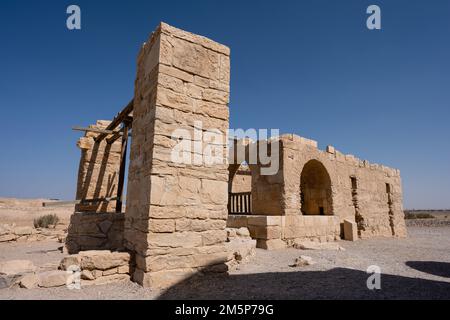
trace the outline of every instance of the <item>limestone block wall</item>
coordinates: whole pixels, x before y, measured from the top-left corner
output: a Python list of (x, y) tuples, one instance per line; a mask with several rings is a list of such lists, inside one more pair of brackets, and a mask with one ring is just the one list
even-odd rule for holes
[[(77, 144), (81, 151), (81, 157), (79, 165), (76, 200), (116, 197), (117, 193), (118, 176), (120, 164), (120, 159), (121, 141), (120, 139), (111, 144), (107, 143), (106, 138), (99, 142), (95, 142), (95, 138), (100, 134), (92, 132), (86, 132), (85, 136), (80, 139)], [(116, 201), (102, 202), (84, 204), (78, 204), (75, 208), (75, 212), (115, 212)], [(90, 128), (99, 129), (105, 129), (110, 123), (110, 121), (99, 120), (95, 125), (91, 125)]]
[(279, 136), (280, 148), (280, 169), (275, 175), (267, 176), (261, 175), (261, 165), (251, 165), (252, 173), (252, 216), (229, 216), (228, 227), (248, 227), (252, 238), (257, 239), (259, 248), (277, 248), (281, 246), (275, 241), (281, 239), (291, 245), (295, 239), (305, 239), (317, 241), (333, 241), (343, 237), (344, 220), (354, 221), (358, 227), (358, 237), (365, 238), (382, 236), (393, 237), (406, 237), (406, 230), (402, 205), (402, 191), (400, 175), (398, 170), (360, 160), (351, 155), (344, 155), (330, 146), (324, 151), (317, 149), (317, 142), (291, 134)]
[(66, 248), (70, 254), (75, 254), (81, 251), (90, 250), (120, 250), (124, 249), (123, 243), (124, 225), (125, 218), (123, 213), (111, 213), (81, 212), (76, 212), (71, 217), (66, 240)]
[(240, 168), (232, 178), (231, 187), (231, 192), (234, 193), (238, 193), (251, 192), (252, 184), (251, 186), (252, 181), (251, 172), (249, 167), (245, 167), (245, 168), (241, 166)]
[(404, 237), (406, 233), (402, 203), (402, 190), (400, 174), (398, 170), (360, 160), (351, 155), (345, 155), (329, 146), (326, 151), (318, 150), (316, 144), (295, 135), (285, 135), (280, 137), (282, 146), (284, 173), (283, 208), (285, 216), (297, 216), (301, 214), (301, 178), (302, 170), (309, 161), (318, 161), (324, 166), (331, 180), (332, 213), (339, 218), (341, 225), (344, 219), (357, 220), (360, 237), (389, 236)]
[[(280, 152), (278, 155), (279, 170), (274, 174), (268, 175), (262, 173), (262, 169), (268, 165), (262, 165), (258, 155), (258, 159), (257, 164), (251, 164), (249, 165), (252, 175), (252, 213), (256, 215), (281, 215), (284, 213), (283, 204), (283, 198), (284, 170), (282, 158), (284, 154)], [(267, 144), (267, 149), (271, 150), (273, 144), (269, 141)], [(253, 143), (257, 145), (259, 150), (260, 141)], [(249, 150), (253, 149), (252, 143), (248, 146)]]
[[(162, 23), (139, 52), (134, 102), (133, 131), (128, 179), (127, 206), (125, 217), (125, 245), (136, 255), (136, 269), (133, 279), (144, 286), (159, 287), (169, 286), (206, 267), (220, 269), (229, 258), (225, 248), (228, 190), (228, 168), (224, 157), (224, 163), (209, 165), (198, 161), (200, 155), (192, 151), (188, 157), (193, 163), (177, 163), (172, 161), (171, 152), (180, 139), (171, 137), (176, 129), (185, 129), (190, 135), (182, 140), (192, 146), (194, 142), (201, 143), (201, 136), (195, 135), (194, 128), (204, 130), (215, 129), (225, 134), (228, 128), (229, 113), (228, 109), (230, 68), (229, 49), (206, 38), (183, 31)], [(214, 143), (227, 155), (227, 141), (224, 134), (224, 141)]]

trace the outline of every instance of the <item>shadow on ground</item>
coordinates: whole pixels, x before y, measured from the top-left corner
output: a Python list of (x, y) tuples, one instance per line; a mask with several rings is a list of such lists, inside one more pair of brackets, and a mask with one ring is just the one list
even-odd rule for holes
[(244, 275), (217, 275), (212, 274), (196, 275), (170, 288), (160, 295), (158, 299), (450, 299), (450, 283), (414, 278), (391, 275), (381, 275), (381, 290), (368, 290), (366, 284), (367, 280), (370, 275), (362, 271), (342, 268), (337, 268), (327, 271), (312, 271), (250, 274)]
[(409, 261), (405, 263), (407, 264), (406, 265), (412, 268), (422, 272), (438, 276), (448, 278), (450, 278), (450, 263), (446, 262), (423, 261)]

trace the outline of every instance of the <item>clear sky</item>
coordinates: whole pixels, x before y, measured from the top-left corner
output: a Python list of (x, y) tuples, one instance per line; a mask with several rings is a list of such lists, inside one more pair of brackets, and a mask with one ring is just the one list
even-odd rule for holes
[[(81, 133), (70, 131), (73, 125), (86, 126), (98, 119), (110, 119), (132, 98), (138, 48), (161, 21), (207, 37), (230, 46), (232, 51), (231, 128), (279, 128), (282, 133), (295, 133), (318, 141), (321, 149), (330, 143), (342, 152), (401, 169), (406, 208), (450, 208), (450, 0), (405, 0), (385, 1), (346, 0), (270, 1), (150, 1), (61, 1), (39, 1), (1, 0), (0, 5), (0, 104), (1, 111), (0, 197), (37, 197), (74, 199), (80, 150), (75, 145)], [(82, 13), (82, 31), (69, 31), (66, 27), (66, 7), (71, 4), (80, 5)], [(366, 27), (366, 8), (372, 4), (380, 5), (382, 13), (382, 30), (369, 31)]]

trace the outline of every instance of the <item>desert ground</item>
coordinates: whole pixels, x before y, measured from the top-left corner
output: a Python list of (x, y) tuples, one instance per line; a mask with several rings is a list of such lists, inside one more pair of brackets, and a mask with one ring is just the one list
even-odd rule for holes
[[(450, 220), (443, 213), (436, 219), (407, 219), (408, 239), (374, 239), (352, 242), (340, 241), (339, 245), (346, 250), (306, 250), (290, 249), (269, 251), (257, 249), (256, 254), (249, 263), (244, 264), (228, 275), (198, 274), (164, 291), (146, 289), (132, 282), (83, 287), (79, 290), (70, 290), (66, 287), (30, 289), (14, 288), (0, 290), (0, 299), (180, 299), (450, 299)], [(0, 243), (0, 262), (18, 259), (30, 260), (41, 270), (54, 270), (64, 255), (59, 248), (63, 245), (56, 240), (33, 242)], [(43, 214), (54, 213), (61, 217), (61, 224), (67, 224), (73, 208), (69, 206), (45, 208), (41, 207), (42, 200), (33, 200), (21, 201), (13, 199), (0, 199), (0, 224), (13, 224), (32, 227), (33, 219)], [(381, 268), (381, 290), (369, 290), (366, 285), (368, 277), (367, 268), (373, 264)], [(314, 264), (298, 267), (292, 266), (297, 257), (306, 256), (313, 258)]]

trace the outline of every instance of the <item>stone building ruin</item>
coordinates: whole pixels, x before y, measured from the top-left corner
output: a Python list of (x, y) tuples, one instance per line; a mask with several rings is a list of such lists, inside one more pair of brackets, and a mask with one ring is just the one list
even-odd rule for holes
[[(317, 148), (317, 142), (291, 134), (269, 139), (268, 144), (279, 143), (279, 171), (273, 175), (262, 175), (262, 163), (229, 163), (206, 165), (173, 163), (170, 152), (178, 142), (172, 138), (173, 131), (182, 128), (193, 133), (199, 120), (203, 125), (203, 131), (213, 127), (225, 136), (229, 128), (230, 56), (229, 48), (206, 38), (161, 23), (141, 49), (138, 56), (134, 98), (112, 121), (99, 121), (85, 129), (86, 133), (77, 144), (82, 151), (78, 175), (77, 198), (79, 202), (71, 219), (66, 245), (70, 254), (88, 250), (113, 250), (130, 252), (133, 258), (133, 280), (145, 286), (167, 287), (199, 271), (226, 272), (231, 253), (227, 244), (230, 228), (247, 227), (258, 248), (277, 249), (291, 246), (300, 241), (309, 240), (322, 242), (343, 239), (352, 240), (376, 237), (405, 237), (406, 233), (402, 205), (402, 192), (400, 174), (398, 170), (360, 160), (351, 155), (344, 155), (330, 146), (324, 151)], [(239, 144), (248, 155), (248, 149), (258, 146), (262, 141), (236, 140), (231, 145), (225, 140), (216, 146), (231, 156)], [(124, 185), (127, 181), (126, 207), (124, 211)], [(126, 182), (127, 152), (129, 148), (128, 178)], [(190, 143), (196, 143), (194, 135)], [(193, 151), (189, 156), (196, 157)]]

